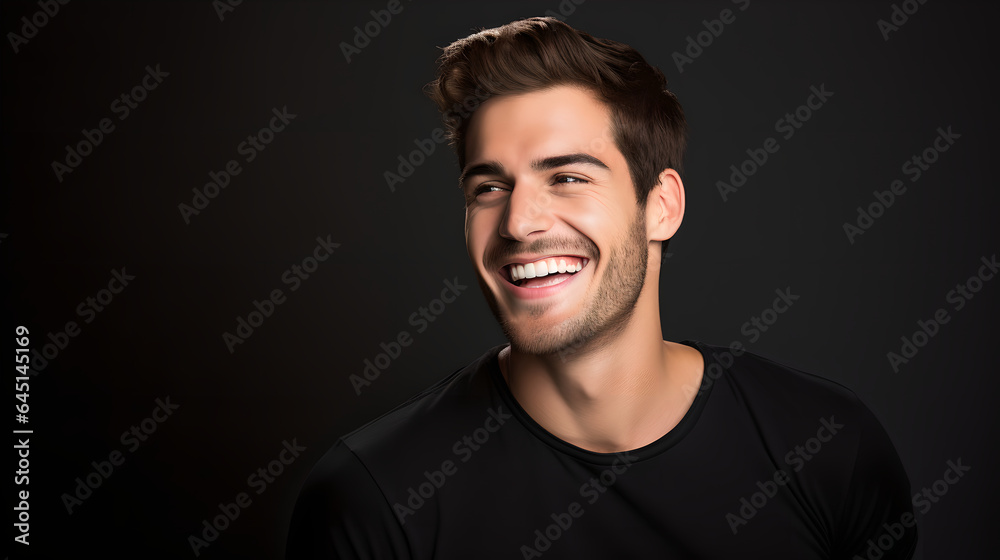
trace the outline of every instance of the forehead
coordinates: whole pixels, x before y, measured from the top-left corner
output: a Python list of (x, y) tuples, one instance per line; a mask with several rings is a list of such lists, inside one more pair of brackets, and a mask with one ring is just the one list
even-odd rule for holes
[(595, 154), (615, 150), (610, 131), (610, 114), (606, 106), (598, 100), (592, 92), (582, 87), (565, 85), (522, 94), (497, 96), (486, 101), (473, 115), (466, 133), (466, 161), (471, 164), (483, 159), (503, 161), (520, 155), (537, 157), (557, 153), (584, 153)]

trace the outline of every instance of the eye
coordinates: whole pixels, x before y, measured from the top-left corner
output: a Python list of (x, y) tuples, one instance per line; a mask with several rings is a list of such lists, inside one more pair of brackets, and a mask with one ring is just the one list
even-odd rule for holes
[(475, 188), (473, 192), (473, 197), (477, 197), (482, 194), (496, 192), (501, 192), (505, 190), (502, 186), (495, 184), (489, 183), (485, 183)]
[(585, 183), (589, 183), (589, 181), (580, 177), (576, 176), (568, 175), (558, 175), (553, 178), (553, 183), (566, 184)]

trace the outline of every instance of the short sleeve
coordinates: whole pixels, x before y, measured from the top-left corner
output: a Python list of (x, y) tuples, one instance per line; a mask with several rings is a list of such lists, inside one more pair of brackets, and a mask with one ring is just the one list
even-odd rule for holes
[(286, 558), (290, 560), (311, 559), (365, 560), (407, 560), (411, 558), (407, 541), (400, 524), (383, 494), (361, 461), (341, 439), (321, 460), (311, 473), (299, 496), (293, 514), (286, 546)]
[(903, 465), (889, 437), (879, 421), (867, 407), (861, 405), (863, 423), (850, 482), (838, 523), (839, 529), (832, 559), (879, 558), (883, 560), (911, 559), (916, 549), (917, 527), (911, 499), (910, 484)]

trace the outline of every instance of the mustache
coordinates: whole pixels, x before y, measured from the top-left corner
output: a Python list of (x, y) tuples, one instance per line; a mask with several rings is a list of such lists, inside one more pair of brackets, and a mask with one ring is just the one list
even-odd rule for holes
[(526, 253), (535, 254), (566, 254), (579, 255), (594, 260), (598, 252), (596, 244), (585, 238), (553, 237), (545, 237), (526, 244), (501, 237), (494, 243), (487, 247), (484, 260), (491, 269), (498, 269), (518, 256)]

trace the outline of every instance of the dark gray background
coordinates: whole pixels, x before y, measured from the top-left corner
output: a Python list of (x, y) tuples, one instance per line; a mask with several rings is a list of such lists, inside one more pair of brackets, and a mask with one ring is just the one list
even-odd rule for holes
[[(70, 2), (15, 53), (8, 42), (2, 46), (3, 216), (0, 257), (5, 275), (4, 346), (12, 354), (15, 325), (26, 325), (36, 350), (76, 315), (76, 305), (108, 284), (110, 270), (124, 267), (137, 278), (31, 381), (31, 551), (42, 557), (66, 550), (116, 556), (192, 558), (187, 538), (240, 492), (250, 492), (253, 502), (201, 556), (279, 558), (294, 498), (310, 469), (338, 437), (394, 406), (504, 340), (480, 293), (465, 252), (455, 156), (443, 144), (393, 193), (382, 176), (441, 124), (420, 88), (432, 78), (439, 48), (474, 30), (560, 9), (560, 2), (409, 2), (349, 64), (340, 50), (387, 2), (241, 3), (221, 21), (208, 1), (176, 3)], [(891, 17), (892, 3), (751, 2), (745, 12), (732, 2), (586, 2), (566, 17), (570, 24), (598, 36), (628, 42), (663, 70), (686, 112), (692, 132), (686, 161), (687, 215), (662, 271), (661, 298), (664, 338), (726, 344), (738, 339), (755, 351), (848, 385), (874, 410), (894, 440), (916, 491), (942, 477), (948, 461), (960, 458), (970, 470), (921, 520), (922, 558), (984, 558), (996, 521), (996, 339), (997, 281), (991, 281), (959, 312), (944, 297), (997, 251), (995, 38), (997, 5), (929, 0), (885, 41), (875, 22)], [(177, 208), (237, 154), (237, 145), (285, 105), (297, 118), (187, 226)], [(181, 407), (69, 516), (59, 498), (123, 443), (118, 438), (166, 396)], [(782, 147), (725, 203), (714, 184), (770, 136)], [(276, 287), (289, 298), (231, 355), (221, 337)], [(909, 363), (894, 372), (885, 357), (940, 307), (952, 318)], [(908, 189), (852, 246), (841, 228), (896, 178)], [(359, 397), (348, 379), (403, 329), (415, 340)], [(117, 128), (60, 184), (50, 166), (106, 116)], [(741, 332), (742, 323), (770, 306), (777, 288), (787, 288), (802, 298), (753, 344)], [(773, 125), (823, 83), (834, 94), (791, 139), (781, 139)], [(671, 56), (728, 7), (737, 18), (680, 73)], [(914, 183), (900, 166), (949, 126), (962, 137)], [(108, 106), (157, 64), (170, 75), (122, 122)], [(308, 449), (258, 496), (247, 485), (247, 476), (273, 459), (292, 438)], [(341, 247), (294, 293), (280, 279), (327, 235)], [(470, 287), (421, 334), (407, 321), (454, 277)], [(17, 33), (39, 5), (13, 1), (0, 4), (0, 30)]]

